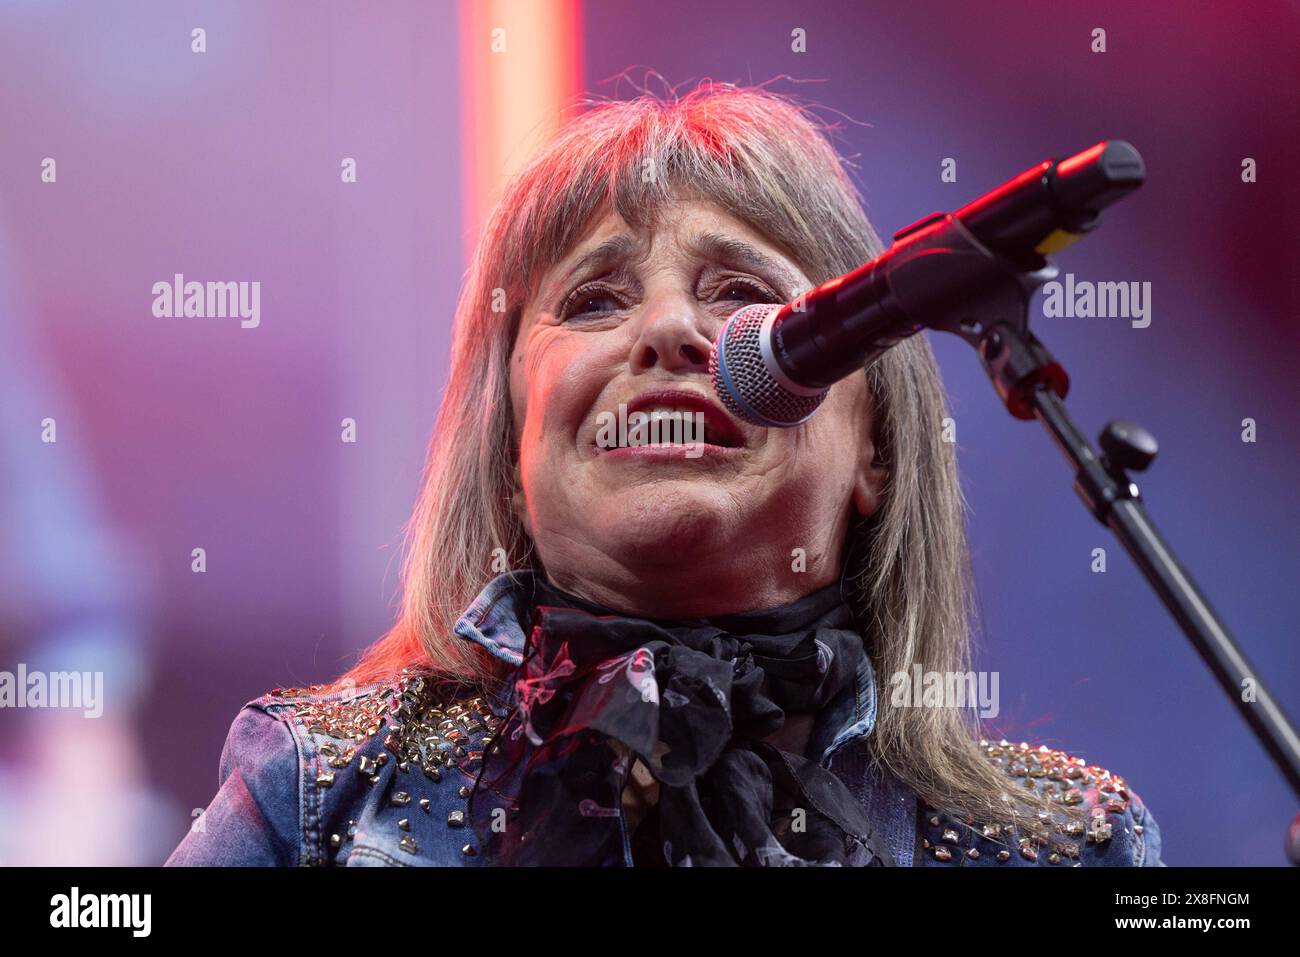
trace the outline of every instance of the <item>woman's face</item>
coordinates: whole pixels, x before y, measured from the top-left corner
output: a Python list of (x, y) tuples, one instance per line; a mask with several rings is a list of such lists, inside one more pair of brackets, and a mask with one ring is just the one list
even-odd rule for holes
[[(714, 395), (707, 368), (712, 343), (728, 316), (747, 303), (788, 302), (812, 285), (799, 266), (741, 221), (711, 203), (684, 199), (668, 207), (652, 230), (635, 231), (613, 212), (600, 219), (567, 256), (545, 274), (533, 301), (526, 304), (512, 352), (510, 385), (518, 453), (516, 505), (551, 580), (565, 590), (619, 610), (661, 617), (694, 617), (781, 605), (837, 579), (850, 516), (876, 509), (884, 475), (874, 463), (866, 377), (858, 374), (836, 384), (819, 411), (804, 425), (787, 429), (756, 428), (729, 415)], [(702, 444), (608, 448), (617, 435), (621, 404), (632, 426), (639, 411), (680, 409), (693, 426), (704, 415)]]

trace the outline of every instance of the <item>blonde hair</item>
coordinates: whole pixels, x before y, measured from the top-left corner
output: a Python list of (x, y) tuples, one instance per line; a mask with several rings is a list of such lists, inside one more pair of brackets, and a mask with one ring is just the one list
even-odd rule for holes
[[(712, 201), (761, 232), (818, 284), (875, 257), (883, 248), (821, 123), (808, 109), (766, 90), (708, 83), (684, 96), (601, 102), (572, 119), (506, 187), (477, 247), (456, 312), (449, 377), (432, 437), (421, 489), (407, 532), (401, 611), (395, 625), (342, 680), (360, 685), (389, 678), (404, 667), (419, 667), (484, 688), (503, 679), (503, 666), (476, 645), (454, 637), (451, 626), (490, 578), (494, 555), (512, 568), (538, 567), (530, 542), (512, 507), (514, 453), (507, 365), (522, 312), (543, 273), (571, 250), (598, 213), (612, 208), (632, 226), (649, 225), (667, 200), (683, 192)], [(940, 435), (948, 404), (928, 343), (918, 335), (891, 349), (865, 368), (874, 412), (875, 443), (889, 476), (878, 512), (852, 527), (844, 559), (844, 585), (878, 677), (910, 672), (917, 662), (928, 672), (970, 671), (971, 591), (963, 502), (952, 448)], [(1010, 787), (1006, 775), (981, 753), (977, 718), (960, 708), (894, 707), (878, 687), (878, 717), (867, 743), (875, 761), (931, 805), (992, 823), (1018, 824), (1051, 806), (1031, 793)], [(503, 294), (509, 309), (495, 312)]]

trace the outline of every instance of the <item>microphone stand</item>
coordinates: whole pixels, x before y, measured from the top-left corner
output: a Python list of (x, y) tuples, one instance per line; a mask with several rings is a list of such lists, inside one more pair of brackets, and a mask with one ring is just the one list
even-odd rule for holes
[[(1057, 275), (1057, 268), (1040, 257), (1017, 263), (985, 246), (950, 213), (927, 221), (926, 246), (960, 254), (946, 257), (945, 269), (957, 264), (961, 274), (950, 288), (963, 290), (963, 304), (948, 314), (962, 317), (932, 327), (960, 335), (976, 348), (986, 371), (1011, 414), (1021, 420), (1039, 419), (1075, 470), (1075, 490), (1091, 514), (1118, 538), (1295, 792), (1300, 797), (1300, 737), (1207, 600), (1149, 518), (1138, 488), (1127, 473), (1147, 469), (1157, 453), (1157, 442), (1147, 430), (1132, 422), (1112, 420), (1101, 433), (1099, 453), (1072, 420), (1063, 402), (1070, 381), (1063, 368), (1029, 329), (1029, 304), (1034, 289)], [(1292, 863), (1300, 865), (1300, 818), (1298, 814), (1288, 830), (1287, 851)]]

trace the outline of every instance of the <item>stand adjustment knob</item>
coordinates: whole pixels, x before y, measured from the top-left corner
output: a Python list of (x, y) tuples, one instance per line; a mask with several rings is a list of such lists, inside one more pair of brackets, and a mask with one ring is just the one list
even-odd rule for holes
[(1158, 454), (1158, 445), (1153, 435), (1139, 424), (1130, 421), (1117, 419), (1109, 422), (1100, 435), (1099, 444), (1108, 461), (1113, 467), (1127, 471), (1144, 471)]

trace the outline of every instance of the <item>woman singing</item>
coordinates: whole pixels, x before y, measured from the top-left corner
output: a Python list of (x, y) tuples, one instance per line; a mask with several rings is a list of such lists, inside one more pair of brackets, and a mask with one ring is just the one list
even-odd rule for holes
[[(273, 691), (247, 704), (234, 719), (221, 761), (221, 790), (168, 862), (192, 865), (678, 865), (1037, 866), (1159, 865), (1159, 830), (1123, 778), (1058, 751), (982, 738), (968, 708), (892, 695), (893, 675), (970, 672), (968, 552), (952, 445), (941, 438), (946, 396), (925, 339), (911, 337), (834, 387), (818, 414), (794, 429), (760, 429), (731, 416), (713, 395), (708, 366), (711, 344), (731, 313), (749, 303), (782, 303), (877, 256), (882, 247), (830, 142), (806, 112), (772, 93), (711, 85), (682, 98), (604, 103), (575, 118), (509, 185), (483, 233), (457, 310), (449, 378), (410, 527), (399, 622), (333, 685)], [(670, 424), (679, 432), (645, 443), (626, 422)]]

